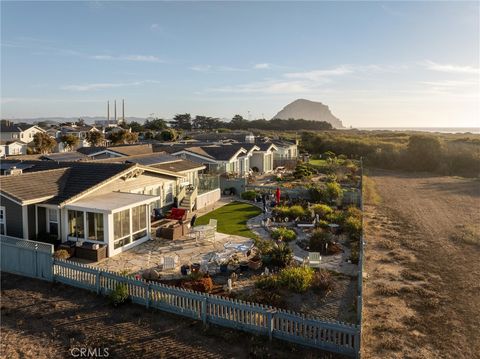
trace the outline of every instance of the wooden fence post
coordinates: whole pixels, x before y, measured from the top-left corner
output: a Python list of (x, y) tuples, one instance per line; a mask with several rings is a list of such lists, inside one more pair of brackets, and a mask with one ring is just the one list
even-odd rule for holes
[(148, 310), (150, 306), (150, 294), (151, 290), (150, 283), (147, 283), (146, 288), (146, 292), (145, 305)]
[(100, 283), (101, 271), (99, 271), (101, 270), (97, 271), (96, 276), (96, 292), (98, 296), (101, 292), (101, 287)]
[(202, 298), (201, 307), (201, 316), (203, 324), (206, 325), (207, 323), (207, 303), (208, 297), (206, 296)]
[(267, 329), (269, 337), (270, 342), (272, 339), (274, 328), (274, 317), (277, 311), (270, 309), (266, 311), (267, 315)]

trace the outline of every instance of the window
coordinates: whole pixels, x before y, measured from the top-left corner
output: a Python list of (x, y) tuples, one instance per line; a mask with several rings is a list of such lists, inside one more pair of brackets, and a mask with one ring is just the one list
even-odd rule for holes
[(165, 204), (168, 204), (173, 203), (173, 183), (171, 182), (165, 185)]
[(57, 209), (48, 209), (48, 225), (49, 233), (54, 235), (58, 235), (58, 213)]
[(82, 211), (69, 210), (68, 213), (68, 217), (69, 235), (70, 237), (83, 238), (84, 238), (84, 212)]
[(141, 205), (136, 207), (132, 208), (132, 233), (135, 233), (145, 229), (147, 226), (147, 216), (146, 207), (145, 205)]
[(99, 213), (87, 212), (87, 221), (88, 235), (88, 239), (93, 240), (99, 241), (103, 241), (104, 239), (104, 225), (103, 214)]
[(1, 235), (5, 235), (6, 233), (6, 214), (5, 207), (0, 207), (0, 233)]
[(114, 248), (116, 249), (130, 243), (131, 240), (130, 235), (130, 210), (129, 209), (114, 213)]

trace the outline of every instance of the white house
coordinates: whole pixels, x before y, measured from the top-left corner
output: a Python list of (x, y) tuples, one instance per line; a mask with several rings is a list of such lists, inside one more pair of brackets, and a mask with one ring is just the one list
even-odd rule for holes
[(0, 157), (2, 157), (14, 155), (23, 155), (27, 154), (27, 144), (21, 141), (6, 141), (0, 140)]
[(16, 124), (10, 121), (6, 121), (2, 120), (0, 124), (0, 140), (5, 141), (20, 141), (28, 144), (32, 142), (35, 134), (40, 132), (44, 132), (46, 131), (36, 125), (26, 124)]

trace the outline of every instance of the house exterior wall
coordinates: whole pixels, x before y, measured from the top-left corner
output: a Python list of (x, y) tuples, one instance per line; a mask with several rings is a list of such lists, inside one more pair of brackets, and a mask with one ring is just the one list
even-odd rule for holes
[(264, 153), (262, 152), (254, 152), (250, 160), (250, 167), (252, 168), (256, 167), (257, 169), (258, 167), (259, 173), (264, 173)]
[(33, 204), (27, 206), (27, 211), (28, 231), (28, 239), (33, 240), (37, 239), (36, 238), (36, 222), (35, 209), (35, 205)]
[(7, 145), (0, 145), (0, 157), (2, 157), (6, 156), (7, 152)]
[(8, 199), (3, 196), (0, 196), (0, 206), (5, 207), (6, 231), (6, 235), (19, 238), (23, 238), (23, 215), (22, 206)]
[(38, 225), (37, 223), (38, 234), (46, 233), (47, 231), (47, 227), (46, 208), (44, 207), (37, 206), (37, 217)]
[(7, 155), (25, 155), (27, 152), (27, 146), (28, 145), (15, 142), (6, 146), (7, 150)]

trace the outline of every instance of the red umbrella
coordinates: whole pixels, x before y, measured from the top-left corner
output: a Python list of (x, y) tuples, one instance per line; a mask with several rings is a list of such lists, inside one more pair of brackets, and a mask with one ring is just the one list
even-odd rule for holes
[(280, 202), (280, 197), (281, 195), (280, 188), (277, 187), (276, 192), (276, 203), (279, 204)]

